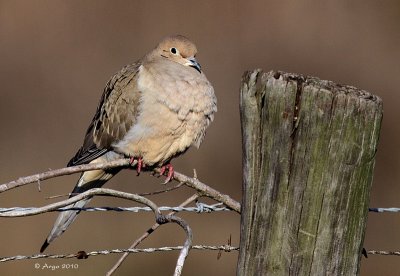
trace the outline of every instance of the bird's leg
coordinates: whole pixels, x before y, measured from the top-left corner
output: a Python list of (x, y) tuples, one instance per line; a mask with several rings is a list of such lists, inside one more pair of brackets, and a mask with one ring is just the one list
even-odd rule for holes
[(139, 175), (143, 167), (145, 167), (145, 163), (144, 165), (142, 157), (137, 157), (139, 158), (133, 157), (131, 157), (130, 160), (130, 164), (133, 164), (136, 159), (137, 161), (137, 166), (136, 164), (137, 168), (136, 166), (137, 171), (137, 175)]
[(139, 175), (141, 171), (144, 166), (143, 162), (142, 157), (140, 157), (138, 158), (137, 167), (137, 174)]
[(168, 169), (167, 177), (164, 183), (162, 184), (166, 184), (172, 180), (174, 176), (174, 169), (172, 165), (173, 164), (168, 163), (167, 165), (163, 165), (161, 168), (160, 173), (160, 175), (163, 175)]

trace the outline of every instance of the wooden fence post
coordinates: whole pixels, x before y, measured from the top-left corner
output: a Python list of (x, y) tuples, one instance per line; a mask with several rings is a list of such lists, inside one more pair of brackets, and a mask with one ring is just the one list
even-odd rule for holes
[(341, 85), (315, 78), (281, 72), (272, 72), (264, 73), (260, 70), (245, 72), (242, 81), (240, 100), (243, 146), (243, 197), (241, 219), (241, 236), (237, 275), (359, 275), (360, 262), (367, 219), (370, 189), (382, 117), (382, 102), (380, 98), (355, 87)]

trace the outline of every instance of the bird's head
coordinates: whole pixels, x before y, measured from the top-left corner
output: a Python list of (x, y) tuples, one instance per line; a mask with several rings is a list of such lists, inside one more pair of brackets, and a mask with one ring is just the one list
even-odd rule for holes
[(176, 35), (172, 36), (166, 38), (158, 44), (158, 45), (154, 50), (152, 54), (162, 57), (183, 65), (191, 67), (195, 69), (201, 74), (201, 65), (197, 62), (196, 57), (197, 49), (194, 43), (187, 38), (181, 35)]

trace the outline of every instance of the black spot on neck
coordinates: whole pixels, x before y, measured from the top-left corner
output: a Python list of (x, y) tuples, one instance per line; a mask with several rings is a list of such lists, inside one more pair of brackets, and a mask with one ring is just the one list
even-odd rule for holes
[(201, 70), (196, 66), (192, 65), (189, 66), (195, 69), (201, 74)]

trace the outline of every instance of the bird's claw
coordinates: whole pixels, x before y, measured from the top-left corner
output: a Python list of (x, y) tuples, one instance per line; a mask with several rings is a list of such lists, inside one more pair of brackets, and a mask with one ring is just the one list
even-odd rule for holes
[(130, 164), (132, 164), (137, 160), (136, 168), (137, 172), (137, 175), (140, 175), (140, 173), (145, 166), (145, 163), (144, 165), (142, 157), (137, 158), (135, 157), (131, 157), (130, 160)]
[(168, 169), (167, 177), (165, 181), (164, 180), (163, 184), (166, 184), (171, 181), (174, 177), (174, 169), (172, 165), (171, 164), (167, 164), (167, 165), (162, 166), (160, 170), (160, 176), (163, 175), (164, 175), (164, 174)]

